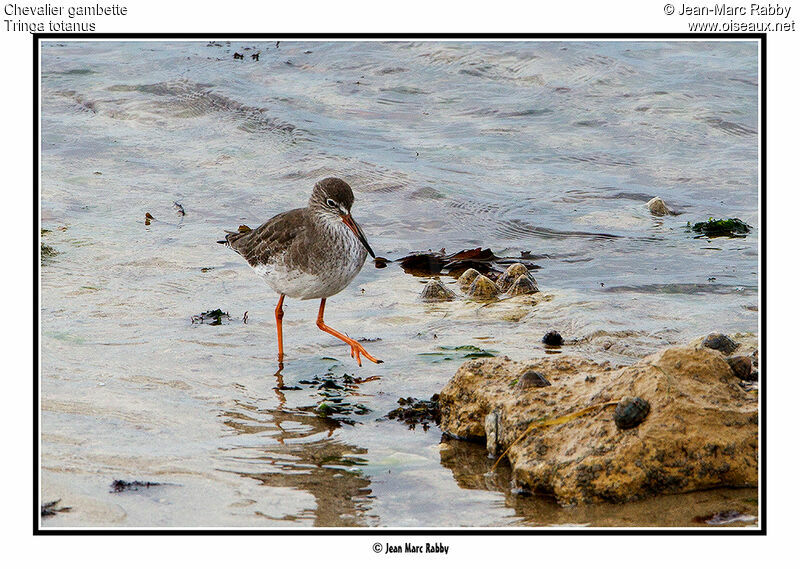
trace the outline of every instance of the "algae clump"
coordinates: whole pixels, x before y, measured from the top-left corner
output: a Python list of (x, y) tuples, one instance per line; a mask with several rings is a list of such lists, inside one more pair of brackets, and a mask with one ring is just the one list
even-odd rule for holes
[(710, 237), (721, 237), (725, 236), (735, 238), (745, 237), (752, 229), (749, 225), (738, 218), (720, 219), (715, 219), (710, 216), (708, 222), (698, 222), (690, 227), (693, 232), (701, 234), (695, 238)]

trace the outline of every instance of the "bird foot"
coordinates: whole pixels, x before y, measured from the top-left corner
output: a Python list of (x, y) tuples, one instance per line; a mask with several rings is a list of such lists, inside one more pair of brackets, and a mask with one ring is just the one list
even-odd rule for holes
[(356, 341), (351, 339), (351, 340), (347, 342), (351, 348), (351, 357), (355, 358), (357, 362), (360, 367), (362, 366), (361, 355), (362, 355), (374, 363), (378, 364), (383, 363), (383, 360), (380, 360), (371, 356), (361, 344)]

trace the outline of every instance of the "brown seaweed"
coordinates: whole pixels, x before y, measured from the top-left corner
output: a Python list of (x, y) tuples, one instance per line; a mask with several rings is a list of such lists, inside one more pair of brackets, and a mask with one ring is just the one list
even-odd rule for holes
[(48, 502), (41, 505), (41, 516), (44, 517), (53, 516), (58, 513), (70, 511), (72, 509), (69, 506), (57, 507), (61, 500), (57, 498), (56, 500)]
[(129, 491), (138, 491), (141, 489), (146, 489), (155, 486), (159, 486), (163, 484), (158, 482), (140, 481), (132, 481), (130, 482), (118, 479), (111, 482), (111, 493), (119, 493)]
[(484, 275), (495, 276), (502, 273), (508, 265), (520, 263), (528, 269), (537, 269), (541, 267), (533, 263), (523, 254), (519, 257), (499, 257), (489, 248), (485, 249), (479, 248), (463, 250), (448, 255), (444, 248), (438, 251), (414, 252), (397, 260), (405, 272), (417, 276), (435, 276), (445, 274), (456, 277), (460, 276), (467, 269), (472, 268)]

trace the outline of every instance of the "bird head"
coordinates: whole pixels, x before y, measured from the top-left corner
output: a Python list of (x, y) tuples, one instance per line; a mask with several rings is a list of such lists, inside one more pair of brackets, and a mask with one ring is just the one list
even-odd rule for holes
[(360, 227), (353, 218), (350, 211), (354, 201), (354, 195), (349, 185), (341, 179), (332, 177), (324, 179), (316, 183), (309, 202), (309, 207), (319, 213), (326, 216), (334, 216), (350, 229), (372, 257), (376, 257)]

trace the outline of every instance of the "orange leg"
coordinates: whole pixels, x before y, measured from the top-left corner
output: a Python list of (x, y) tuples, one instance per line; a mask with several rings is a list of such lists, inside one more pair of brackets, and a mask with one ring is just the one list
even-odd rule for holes
[(349, 345), (351, 349), (351, 357), (354, 357), (357, 361), (359, 366), (361, 366), (361, 354), (374, 363), (383, 363), (382, 360), (379, 360), (370, 355), (363, 347), (360, 343), (329, 327), (325, 324), (323, 319), (326, 300), (324, 297), (321, 302), (317, 320), (317, 325), (322, 331), (326, 332), (343, 341)]
[(278, 347), (278, 362), (282, 364), (284, 355), (283, 348), (282, 325), (282, 321), (284, 312), (282, 307), (285, 295), (281, 294), (280, 298), (275, 310), (275, 315), (277, 331)]

